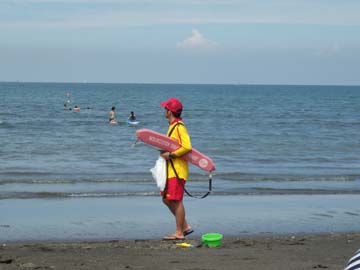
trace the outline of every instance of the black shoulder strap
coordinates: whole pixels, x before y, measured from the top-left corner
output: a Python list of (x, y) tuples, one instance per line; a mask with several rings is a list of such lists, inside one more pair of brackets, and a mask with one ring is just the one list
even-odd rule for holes
[[(184, 187), (184, 189), (185, 193), (189, 196), (195, 198), (202, 199), (206, 197), (211, 193), (212, 189), (212, 178), (210, 173), (209, 178), (209, 188), (208, 192), (203, 195), (204, 196), (198, 197), (197, 197), (188, 192)], [(172, 160), (170, 158), (170, 163), (178, 181), (180, 181), (180, 179), (178, 175)], [(168, 137), (170, 137), (174, 130), (178, 125), (183, 125), (184, 127), (184, 124), (180, 122), (179, 122), (173, 126), (168, 135)]]
[[(202, 199), (206, 197), (211, 193), (212, 189), (212, 178), (210, 173), (209, 176), (209, 190), (203, 195), (199, 197), (193, 195), (185, 189), (185, 186), (184, 189), (185, 193), (190, 197), (200, 199)], [(170, 163), (175, 173), (177, 180), (180, 181), (180, 179), (178, 175), (172, 160), (170, 158)]]
[(179, 125), (185, 126), (184, 125), (184, 124), (180, 122), (177, 122), (172, 128), (167, 136), (170, 137), (171, 137), (171, 135), (176, 127)]

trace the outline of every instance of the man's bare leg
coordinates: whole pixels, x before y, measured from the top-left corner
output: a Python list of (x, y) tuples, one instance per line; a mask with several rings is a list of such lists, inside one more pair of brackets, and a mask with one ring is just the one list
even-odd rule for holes
[(183, 235), (184, 232), (191, 229), (191, 227), (187, 222), (185, 216), (185, 209), (183, 203), (183, 201), (172, 201), (163, 199), (163, 202), (169, 209), (175, 217), (176, 221), (176, 235)]

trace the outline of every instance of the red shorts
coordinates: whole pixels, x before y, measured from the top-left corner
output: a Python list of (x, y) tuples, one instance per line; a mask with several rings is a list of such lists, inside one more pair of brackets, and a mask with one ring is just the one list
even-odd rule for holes
[[(175, 178), (171, 178), (167, 179), (167, 185), (165, 190), (161, 192), (161, 196), (162, 195), (164, 199), (169, 200), (180, 201), (183, 199), (185, 182), (187, 182), (185, 180), (181, 179), (178, 180), (175, 176)], [(164, 195), (165, 193), (165, 197)]]

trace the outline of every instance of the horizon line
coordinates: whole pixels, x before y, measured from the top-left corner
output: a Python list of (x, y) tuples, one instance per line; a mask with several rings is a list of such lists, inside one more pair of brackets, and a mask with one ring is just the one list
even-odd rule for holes
[(82, 81), (84, 82), (76, 81), (72, 82), (50, 81), (22, 81), (16, 80), (18, 81), (0, 81), (0, 83), (27, 83), (50, 84), (128, 84), (151, 85), (229, 85), (257, 86), (257, 85), (264, 86), (344, 86), (355, 87), (360, 86), (360, 84), (299, 84), (277, 83), (199, 83), (177, 82), (92, 82)]

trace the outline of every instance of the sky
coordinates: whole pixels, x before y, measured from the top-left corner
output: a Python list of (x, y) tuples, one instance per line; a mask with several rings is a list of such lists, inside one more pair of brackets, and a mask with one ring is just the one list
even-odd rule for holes
[(360, 85), (360, 0), (150, 0), (0, 0), (0, 81), (47, 82), (160, 83), (239, 84), (355, 85)]

